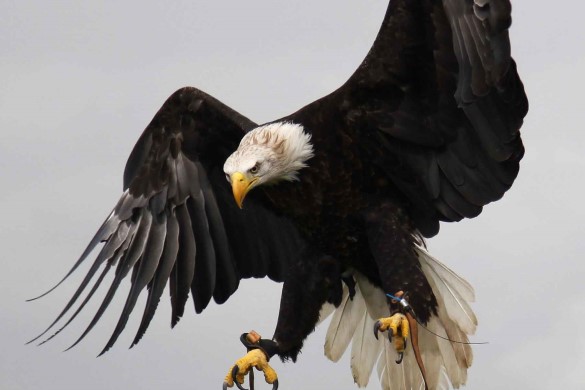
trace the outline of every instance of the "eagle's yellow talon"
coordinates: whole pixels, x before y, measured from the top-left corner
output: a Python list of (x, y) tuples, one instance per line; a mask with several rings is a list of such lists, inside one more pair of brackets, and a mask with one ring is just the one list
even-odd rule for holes
[(268, 360), (265, 353), (259, 349), (253, 349), (242, 358), (236, 361), (235, 365), (230, 370), (226, 376), (223, 384), (223, 388), (231, 387), (235, 384), (240, 390), (247, 390), (240, 385), (244, 383), (245, 377), (253, 367), (255, 367), (264, 373), (266, 382), (273, 385), (273, 390), (278, 389), (278, 380), (276, 372), (268, 363)]
[(406, 347), (406, 340), (409, 336), (410, 332), (410, 326), (407, 317), (401, 313), (396, 313), (390, 317), (378, 319), (374, 326), (374, 334), (377, 340), (379, 331), (389, 331), (388, 335), (390, 340), (393, 341), (394, 347), (399, 355), (399, 359), (395, 362), (400, 363), (402, 360), (403, 354)]

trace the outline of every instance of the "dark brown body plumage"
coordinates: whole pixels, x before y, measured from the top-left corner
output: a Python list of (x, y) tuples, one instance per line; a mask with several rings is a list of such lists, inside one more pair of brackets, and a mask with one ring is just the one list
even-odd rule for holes
[(372, 50), (351, 78), (337, 90), (280, 120), (301, 124), (312, 136), (315, 155), (299, 175), (300, 180), (257, 189), (248, 196), (243, 211), (236, 206), (221, 168), (225, 160), (236, 148), (242, 136), (257, 125), (196, 88), (182, 88), (168, 99), (140, 138), (131, 155), (124, 174), (125, 193), (74, 269), (101, 240), (107, 242), (79, 291), (83, 291), (100, 266), (117, 267), (115, 281), (88, 331), (102, 315), (122, 279), (132, 270), (132, 288), (119, 323), (104, 351), (113, 345), (124, 326), (140, 292), (148, 286), (148, 301), (135, 341), (139, 341), (152, 318), (166, 282), (170, 280), (173, 325), (181, 317), (190, 291), (198, 313), (213, 299), (222, 304), (236, 290), (241, 278), (266, 276), (284, 283), (279, 319), (275, 334), (281, 358), (296, 358), (306, 336), (314, 329), (323, 302), (340, 303), (344, 272), (354, 268), (386, 292), (408, 291), (411, 305), (423, 322), (436, 312), (437, 302), (418, 262), (413, 246), (420, 236), (431, 237), (439, 231), (439, 221), (456, 221), (477, 216), (484, 205), (501, 197), (515, 179), (523, 152), (519, 129), (528, 107), (523, 88), (509, 53), (507, 31), (510, 21), (508, 0), (488, 1), (485, 8), (464, 0), (424, 1), (392, 0)]

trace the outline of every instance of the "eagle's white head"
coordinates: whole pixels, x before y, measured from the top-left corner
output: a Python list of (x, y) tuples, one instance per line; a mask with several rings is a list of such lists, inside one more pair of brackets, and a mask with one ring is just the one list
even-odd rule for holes
[(307, 166), (306, 161), (314, 155), (313, 148), (310, 135), (304, 132), (303, 127), (296, 124), (284, 122), (278, 122), (259, 127), (249, 132), (243, 137), (237, 150), (229, 156), (224, 165), (224, 170), (227, 180), (231, 183), (234, 196), (241, 209), (245, 195), (253, 188), (259, 185), (275, 183), (281, 181), (291, 181), (298, 180), (298, 171)]

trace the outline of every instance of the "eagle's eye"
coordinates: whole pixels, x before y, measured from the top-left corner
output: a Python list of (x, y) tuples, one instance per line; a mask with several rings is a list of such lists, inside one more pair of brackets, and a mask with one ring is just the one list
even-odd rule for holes
[(231, 178), (229, 174), (227, 173), (225, 173), (226, 180), (229, 182), (227, 183), (231, 183)]
[(259, 164), (257, 163), (251, 168), (250, 168), (249, 172), (253, 174), (256, 174), (258, 172), (259, 168)]

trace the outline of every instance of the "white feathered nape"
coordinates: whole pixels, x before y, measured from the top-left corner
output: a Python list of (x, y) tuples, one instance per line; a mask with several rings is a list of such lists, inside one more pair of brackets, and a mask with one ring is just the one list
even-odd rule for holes
[[(384, 333), (377, 341), (373, 334), (373, 327), (376, 320), (390, 315), (384, 291), (373, 285), (361, 274), (354, 271), (353, 275), (356, 281), (356, 293), (353, 299), (349, 298), (348, 288), (344, 285), (344, 293), (341, 305), (335, 310), (332, 305), (327, 305), (322, 309), (320, 321), (333, 314), (326, 336), (325, 347), (325, 354), (331, 361), (338, 361), (344, 353), (351, 342), (351, 369), (356, 384), (360, 387), (365, 387), (377, 362), (377, 370), (383, 390), (401, 390), (424, 389), (424, 382), (410, 344), (406, 350), (401, 364), (395, 364), (397, 354)], [(428, 253), (424, 248), (419, 246), (416, 249), (422, 269), (436, 297), (438, 304), (437, 316), (432, 316), (426, 327), (433, 332), (443, 337), (462, 342), (468, 342), (468, 336), (476, 332), (477, 320), (469, 304), (475, 300), (473, 288), (470, 284)], [(419, 326), (419, 347), (426, 370), (429, 390), (457, 388), (466, 383), (467, 369), (471, 366), (473, 357), (470, 345), (455, 343), (437, 337)]]

